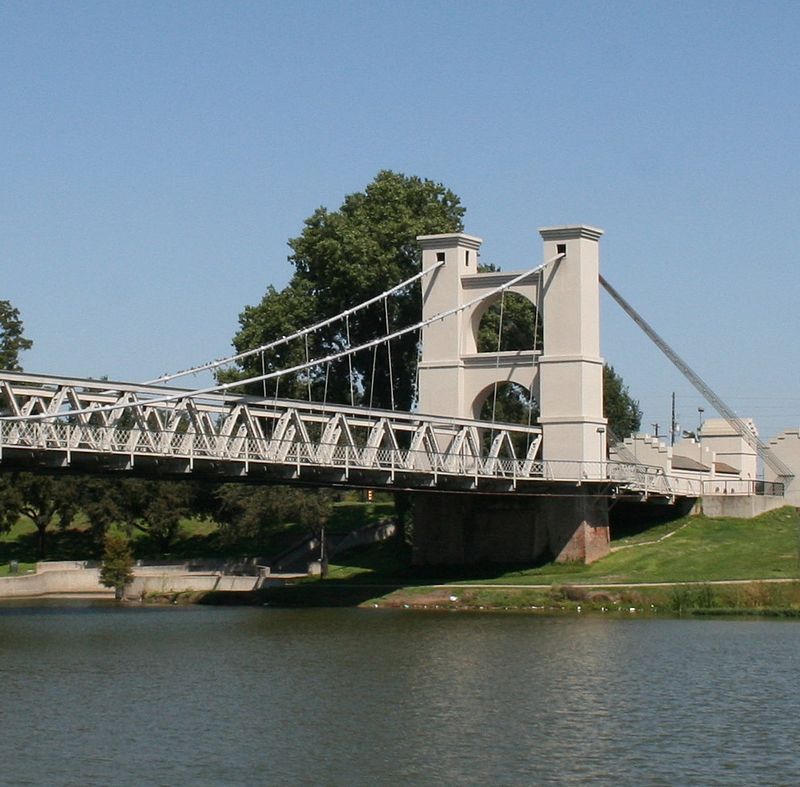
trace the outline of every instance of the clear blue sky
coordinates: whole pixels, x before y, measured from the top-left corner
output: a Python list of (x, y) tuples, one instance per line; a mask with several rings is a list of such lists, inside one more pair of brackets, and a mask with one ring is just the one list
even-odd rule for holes
[[(537, 227), (582, 222), (604, 228), (602, 271), (706, 380), (743, 415), (755, 415), (763, 436), (800, 423), (798, 226), (800, 175), (800, 4), (793, 2), (640, 3), (636, 2), (25, 2), (0, 3), (0, 295), (18, 307), (35, 348), (22, 358), (28, 371), (141, 380), (228, 353), (241, 308), (259, 300), (268, 284), (283, 287), (290, 275), (286, 243), (316, 206), (338, 207), (344, 195), (361, 189), (384, 167), (440, 181), (458, 193), (467, 209), (466, 230), (484, 238), (483, 259), (511, 271), (542, 259)], [(668, 424), (670, 393), (676, 390), (681, 424), (694, 427), (700, 398), (607, 298), (603, 302), (603, 352), (644, 406), (646, 423)]]

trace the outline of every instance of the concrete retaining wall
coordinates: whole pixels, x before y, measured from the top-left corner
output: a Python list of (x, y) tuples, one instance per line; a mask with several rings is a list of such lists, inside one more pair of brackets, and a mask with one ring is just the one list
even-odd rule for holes
[(750, 495), (746, 496), (732, 495), (704, 495), (701, 501), (702, 511), (704, 515), (711, 517), (751, 518), (767, 512), (787, 505), (787, 500), (784, 496)]
[(247, 576), (227, 576), (215, 574), (192, 573), (194, 574), (180, 574), (136, 576), (131, 584), (126, 590), (126, 596), (140, 596), (144, 593), (174, 593), (188, 591), (250, 591), (260, 587), (261, 579), (257, 577)]
[(394, 536), (396, 531), (396, 523), (393, 521), (380, 522), (380, 523), (355, 530), (343, 537), (335, 546), (335, 554), (361, 545), (372, 544), (384, 541)]
[[(8, 577), (0, 577), (0, 598), (18, 598), (54, 595), (90, 595), (100, 597), (114, 597), (114, 590), (103, 586), (99, 579), (99, 568), (83, 568), (80, 563), (69, 562), (69, 568), (37, 563), (37, 573)], [(216, 572), (204, 572), (180, 573), (173, 571), (157, 571), (152, 568), (134, 569), (134, 580), (127, 590), (128, 597), (138, 597), (145, 593), (173, 593), (187, 591), (249, 591), (258, 588), (263, 581), (260, 577), (223, 575)]]
[(88, 594), (113, 597), (114, 592), (101, 585), (99, 581), (99, 569), (55, 569), (42, 571), (34, 574), (27, 574), (15, 577), (0, 577), (0, 598), (33, 597), (54, 594)]

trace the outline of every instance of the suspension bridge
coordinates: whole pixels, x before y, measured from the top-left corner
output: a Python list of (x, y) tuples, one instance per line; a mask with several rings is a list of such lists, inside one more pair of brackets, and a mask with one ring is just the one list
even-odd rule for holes
[[(258, 347), (139, 384), (0, 371), (0, 468), (60, 472), (127, 473), (168, 478), (187, 477), (270, 483), (296, 483), (415, 490), (415, 534), (418, 562), (463, 562), (477, 559), (524, 560), (549, 552), (561, 559), (594, 559), (608, 550), (608, 508), (610, 500), (692, 500), (703, 494), (703, 481), (641, 462), (618, 446), (609, 460), (607, 426), (603, 411), (598, 289), (603, 285), (646, 331), (652, 330), (599, 274), (599, 230), (583, 225), (542, 229), (543, 263), (518, 273), (477, 271), (481, 239), (462, 233), (419, 237), (423, 265), (418, 273), (366, 302)], [(370, 402), (357, 402), (360, 384), (351, 366), (355, 354), (387, 352), (391, 388), (392, 343), (411, 333), (420, 340), (416, 406), (412, 412), (373, 408)], [(502, 303), (509, 292), (531, 301), (543, 344), (522, 351), (477, 352), (477, 334), (481, 319), (492, 304)], [(306, 351), (300, 363), (200, 389), (176, 387), (178, 378), (221, 369), (298, 343)], [(539, 406), (539, 417), (521, 425), (480, 417), (482, 404), (507, 382), (522, 386)], [(320, 369), (325, 370), (324, 401), (306, 401), (278, 397), (280, 379), (292, 376), (308, 380)], [(422, 287), (422, 315), (413, 325), (391, 326), (388, 302), (413, 287)], [(350, 342), (350, 320), (357, 313), (383, 304), (385, 320), (374, 338), (356, 345)], [(351, 399), (349, 405), (327, 401), (327, 375), (333, 364), (347, 360)], [(308, 339), (327, 327), (341, 337), (337, 351), (312, 358)], [(741, 422), (716, 399), (717, 410), (741, 431)], [(242, 395), (243, 387), (261, 383), (264, 395)], [(664, 352), (672, 352), (656, 334), (652, 337)], [(784, 466), (775, 471), (788, 479), (792, 472)], [(265, 394), (270, 380), (276, 395)]]

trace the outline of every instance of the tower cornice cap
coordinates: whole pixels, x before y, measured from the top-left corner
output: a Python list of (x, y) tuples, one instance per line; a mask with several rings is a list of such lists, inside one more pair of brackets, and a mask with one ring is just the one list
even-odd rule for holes
[(559, 226), (540, 228), (539, 232), (543, 240), (564, 240), (582, 238), (593, 240), (598, 240), (603, 234), (603, 230), (598, 228), (586, 225), (565, 225)]
[(448, 233), (444, 234), (422, 235), (415, 237), (419, 245), (422, 249), (450, 248), (456, 246), (464, 248), (478, 250), (482, 242), (482, 238), (462, 233)]

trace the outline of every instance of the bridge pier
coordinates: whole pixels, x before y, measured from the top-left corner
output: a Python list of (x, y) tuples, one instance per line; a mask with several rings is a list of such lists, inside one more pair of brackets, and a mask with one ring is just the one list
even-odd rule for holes
[(609, 553), (608, 498), (584, 489), (579, 495), (560, 497), (497, 495), (475, 495), (452, 493), (419, 492), (414, 495), (413, 559), (414, 565), (465, 565), (487, 563), (531, 563), (551, 559), (561, 562), (592, 562)]

